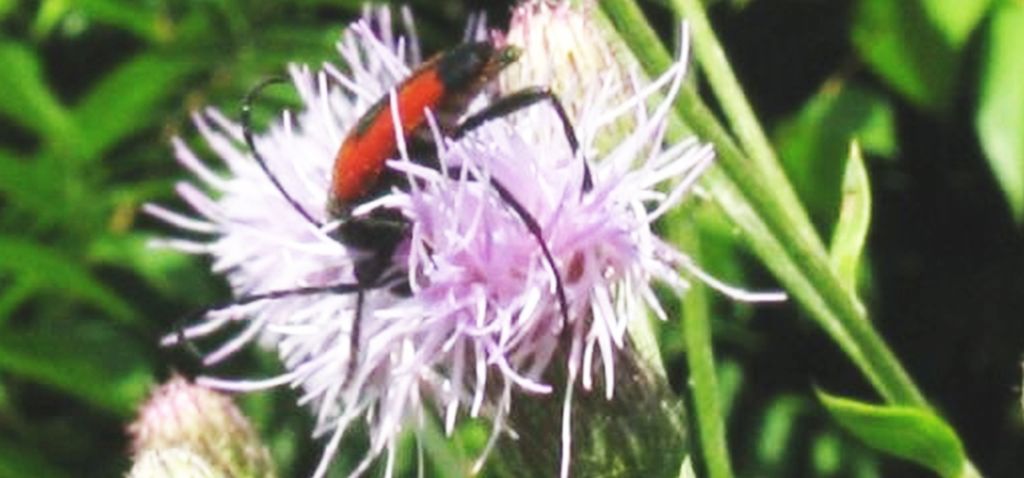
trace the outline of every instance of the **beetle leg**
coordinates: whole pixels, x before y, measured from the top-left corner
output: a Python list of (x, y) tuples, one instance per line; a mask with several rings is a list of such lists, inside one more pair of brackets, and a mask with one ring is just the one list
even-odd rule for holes
[[(561, 123), (567, 141), (573, 154), (577, 154), (580, 146), (575, 130), (561, 101), (548, 87), (535, 86), (522, 89), (498, 98), (484, 108), (465, 118), (452, 134), (453, 139), (459, 139), (469, 132), (495, 119), (501, 118), (544, 101), (548, 101), (556, 113)], [(582, 189), (583, 194), (589, 191), (594, 187), (589, 166), (584, 157), (584, 175)]]

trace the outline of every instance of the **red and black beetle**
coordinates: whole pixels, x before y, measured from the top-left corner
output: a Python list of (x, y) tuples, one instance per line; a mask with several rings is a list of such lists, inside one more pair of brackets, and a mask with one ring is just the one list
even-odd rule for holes
[[(392, 104), (397, 105), (401, 136), (411, 141), (431, 136), (424, 133), (429, 109), (444, 136), (457, 139), (487, 122), (547, 100), (558, 116), (573, 155), (579, 150), (578, 139), (560, 100), (546, 87), (527, 88), (499, 97), (482, 109), (464, 118), (469, 102), (506, 67), (518, 60), (521, 51), (513, 46), (499, 46), (493, 40), (464, 43), (436, 55), (415, 68), (409, 76), (394, 88), (394, 103), (390, 94), (382, 96), (354, 125), (339, 148), (333, 165), (327, 210), (329, 218), (341, 220), (334, 234), (339, 242), (361, 253), (354, 266), (355, 282), (282, 290), (242, 297), (230, 302), (236, 305), (289, 296), (328, 293), (357, 293), (356, 310), (351, 335), (350, 372), (358, 359), (361, 317), (365, 292), (377, 288), (389, 288), (397, 292), (408, 291), (407, 277), (403, 270), (392, 268), (394, 251), (408, 235), (408, 220), (397, 210), (378, 208), (357, 217), (351, 215), (353, 207), (386, 192), (391, 186), (405, 179), (385, 168), (386, 161), (399, 155)], [(560, 273), (537, 221), (496, 179), (489, 183), (536, 240), (555, 277), (555, 290), (564, 324), (568, 324), (568, 305)], [(254, 143), (251, 119), (251, 105), (264, 86), (283, 80), (276, 79), (261, 83), (246, 96), (242, 109), (243, 136), (254, 157), (280, 193), (307, 221), (318, 227), (323, 226), (293, 198), (274, 176)], [(428, 164), (437, 165), (430, 147), (413, 159)], [(583, 193), (591, 188), (590, 172), (584, 161)]]

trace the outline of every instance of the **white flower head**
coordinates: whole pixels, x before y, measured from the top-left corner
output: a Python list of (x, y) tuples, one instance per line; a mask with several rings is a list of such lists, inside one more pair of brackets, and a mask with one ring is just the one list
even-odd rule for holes
[[(345, 431), (357, 419), (367, 423), (371, 450), (352, 473), (362, 474), (379, 454), (387, 453), (390, 472), (398, 434), (423, 419), (428, 403), (439, 410), (450, 433), (460, 412), (489, 418), (494, 425), (490, 447), (503, 431), (510, 431), (506, 419), (514, 395), (549, 394), (557, 385), (566, 387), (563, 421), (562, 474), (568, 474), (570, 410), (574, 388), (592, 389), (595, 374), (603, 374), (606, 397), (614, 393), (615, 353), (626, 345), (626, 324), (650, 311), (665, 317), (651, 286), (656, 280), (682, 292), (688, 286), (684, 276), (697, 277), (731, 294), (743, 295), (709, 278), (684, 255), (652, 233), (652, 222), (683, 200), (713, 157), (712, 148), (693, 139), (667, 146), (665, 138), (669, 108), (685, 74), (685, 57), (651, 83), (616, 71), (587, 84), (568, 118), (581, 145), (571, 149), (565, 125), (547, 102), (488, 122), (456, 141), (431, 122), (438, 167), (427, 167), (398, 134), (399, 152), (386, 166), (407, 178), (409, 187), (392, 189), (353, 209), (353, 221), (381, 206), (398, 211), (408, 224), (408, 233), (392, 257), (388, 284), (354, 294), (356, 260), (365, 252), (339, 241), (334, 233), (339, 224), (326, 211), (332, 168), (339, 145), (370, 106), (393, 90), (419, 62), (415, 43), (391, 36), (390, 18), (385, 9), (350, 27), (339, 45), (345, 70), (328, 65), (319, 73), (293, 66), (291, 75), (305, 107), (294, 119), (290, 114), (255, 142), (269, 169), (296, 204), (290, 204), (242, 145), (241, 128), (213, 109), (195, 116), (197, 127), (229, 170), (224, 174), (209, 169), (180, 140), (175, 142), (176, 155), (202, 184), (182, 183), (177, 190), (196, 212), (192, 217), (149, 204), (146, 211), (205, 240), (164, 240), (166, 246), (214, 257), (214, 270), (227, 276), (238, 299), (237, 305), (212, 311), (182, 332), (189, 339), (207, 336), (237, 322), (245, 328), (205, 357), (214, 364), (257, 339), (276, 350), (286, 369), (281, 375), (263, 380), (203, 378), (201, 384), (242, 392), (281, 385), (302, 389), (301, 403), (311, 406), (317, 418), (316, 435), (330, 437), (316, 475), (324, 475)], [(607, 127), (627, 116), (634, 127), (611, 147), (596, 146)], [(565, 367), (568, 383), (555, 385), (544, 380), (549, 367)], [(656, 95), (665, 98), (656, 108), (647, 107)], [(484, 95), (474, 106), (484, 107), (491, 97)]]

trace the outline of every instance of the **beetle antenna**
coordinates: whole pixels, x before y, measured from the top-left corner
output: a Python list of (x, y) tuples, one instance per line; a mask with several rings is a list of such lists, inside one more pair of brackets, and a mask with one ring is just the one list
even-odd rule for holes
[(188, 337), (185, 324), (194, 322), (210, 312), (236, 306), (241, 306), (265, 300), (273, 300), (285, 298), (325, 294), (337, 294), (360, 293), (366, 288), (358, 283), (337, 283), (323, 286), (310, 286), (276, 290), (262, 293), (251, 294), (217, 303), (190, 314), (177, 321), (174, 330), (173, 340), (169, 337), (165, 339), (164, 345), (170, 345), (183, 344), (190, 354), (201, 359), (202, 354), (195, 345), (192, 337)]
[(569, 309), (562, 276), (555, 262), (554, 257), (544, 239), (541, 227), (535, 218), (526, 210), (524, 206), (513, 197), (509, 190), (496, 180), (492, 178), (490, 182), (500, 197), (520, 218), (530, 233), (537, 241), (545, 259), (554, 274), (556, 294), (562, 317), (564, 332), (569, 326)]
[(287, 82), (282, 76), (275, 76), (263, 80), (254, 87), (245, 95), (241, 109), (241, 120), (244, 139), (250, 151), (262, 170), (278, 191), (294, 210), (300, 214), (305, 220), (318, 229), (322, 227), (322, 223), (313, 218), (283, 186), (278, 179), (271, 171), (266, 161), (255, 145), (253, 133), (251, 115), (252, 105), (266, 87), (274, 84)]

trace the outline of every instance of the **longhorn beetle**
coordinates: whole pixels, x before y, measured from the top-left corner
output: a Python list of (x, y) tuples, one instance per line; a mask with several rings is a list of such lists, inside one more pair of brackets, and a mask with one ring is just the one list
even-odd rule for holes
[[(239, 297), (226, 305), (243, 305), (257, 301), (323, 293), (356, 293), (355, 315), (350, 335), (350, 360), (345, 380), (349, 379), (358, 358), (362, 311), (366, 290), (388, 287), (399, 293), (407, 293), (408, 285), (403, 271), (387, 274), (394, 252), (408, 233), (408, 223), (398, 210), (378, 208), (358, 217), (352, 215), (353, 207), (387, 191), (388, 187), (403, 181), (399, 174), (385, 169), (385, 162), (398, 154), (390, 94), (384, 94), (354, 125), (338, 150), (334, 163), (327, 207), (329, 218), (341, 221), (333, 233), (339, 242), (362, 253), (354, 262), (355, 282), (295, 288)], [(498, 46), (492, 41), (465, 42), (436, 55), (416, 67), (407, 78), (394, 88), (402, 138), (415, 140), (426, 127), (428, 109), (432, 111), (443, 134), (456, 140), (488, 122), (544, 101), (549, 103), (558, 117), (572, 153), (578, 155), (579, 145), (575, 131), (560, 100), (547, 87), (530, 87), (499, 97), (484, 108), (460, 121), (472, 99), (506, 67), (518, 60), (521, 53), (515, 46)], [(561, 275), (538, 222), (500, 181), (492, 178), (489, 182), (501, 199), (523, 223), (538, 244), (545, 260), (553, 273), (564, 333), (568, 327), (568, 306)], [(324, 226), (299, 204), (275, 177), (255, 144), (251, 119), (252, 104), (266, 86), (285, 81), (275, 77), (257, 85), (244, 97), (241, 118), (244, 140), (258, 164), (284, 199), (308, 222), (319, 229)], [(585, 193), (593, 187), (590, 171), (585, 160), (581, 192)], [(431, 155), (417, 155), (415, 160), (431, 164)]]

